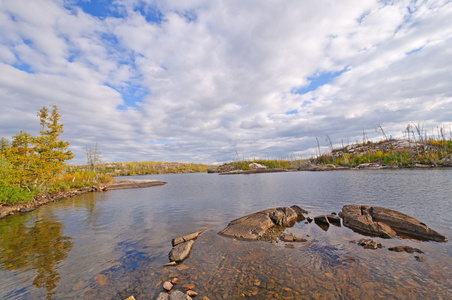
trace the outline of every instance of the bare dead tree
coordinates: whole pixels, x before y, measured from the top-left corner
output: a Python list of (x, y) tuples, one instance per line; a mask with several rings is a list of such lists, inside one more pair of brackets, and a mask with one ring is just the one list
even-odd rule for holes
[(327, 142), (329, 147), (331, 151), (333, 150), (333, 146), (331, 138), (330, 139), (329, 135), (326, 135), (325, 141)]
[(386, 136), (384, 131), (381, 125), (379, 124), (378, 123), (375, 127), (375, 129), (377, 133), (380, 132), (383, 134), (384, 140), (387, 140), (387, 136)]
[(98, 165), (102, 163), (102, 157), (101, 159), (102, 153), (99, 148), (98, 143), (96, 143), (94, 149), (92, 148), (86, 148), (87, 162), (88, 168), (93, 171), (95, 170)]
[(322, 155), (321, 154), (319, 142), (318, 138), (316, 137), (318, 149), (318, 156)]
[(419, 142), (422, 143), (423, 141), (423, 129), (424, 125), (423, 124), (421, 125), (419, 120), (418, 124), (416, 124), (413, 122), (412, 122), (415, 129), (417, 133), (419, 138)]
[(408, 135), (409, 149), (410, 163), (412, 163), (411, 152), (411, 141), (410, 136), (411, 126), (409, 123), (406, 128), (407, 133)]
[(441, 140), (442, 138), (445, 153), (447, 153), (447, 147), (446, 143), (445, 134), (443, 127), (440, 128)]

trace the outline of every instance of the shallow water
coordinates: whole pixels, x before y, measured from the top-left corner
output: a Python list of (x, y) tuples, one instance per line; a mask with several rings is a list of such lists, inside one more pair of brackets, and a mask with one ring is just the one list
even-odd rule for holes
[[(452, 297), (452, 249), (451, 244), (402, 239), (374, 239), (384, 245), (383, 249), (367, 250), (351, 242), (364, 237), (345, 227), (330, 226), (326, 231), (315, 224), (298, 223), (287, 231), (306, 238), (308, 242), (293, 244), (293, 248), (287, 248), (286, 243), (250, 242), (237, 241), (216, 234), (233, 219), (267, 208), (297, 204), (310, 212), (310, 216), (340, 211), (344, 204), (368, 204), (392, 208), (416, 217), (435, 230), (452, 238), (452, 221), (449, 216), (452, 209), (452, 170), (380, 170), (374, 171), (306, 172), (221, 176), (217, 174), (184, 174), (135, 177), (157, 179), (169, 182), (165, 186), (87, 194), (47, 205), (27, 214), (13, 216), (0, 221), (0, 299), (124, 299), (133, 294), (137, 299), (154, 299), (162, 289), (162, 282), (175, 277), (182, 279), (182, 284), (194, 283), (200, 299), (241, 299), (245, 298), (260, 299), (448, 299)], [(162, 267), (167, 262), (172, 238), (203, 229), (207, 230), (197, 240), (189, 258), (180, 265), (173, 267)], [(425, 262), (418, 262), (412, 254), (391, 252), (386, 248), (398, 245), (409, 245), (423, 250)], [(174, 289), (183, 290), (181, 285), (175, 285)]]

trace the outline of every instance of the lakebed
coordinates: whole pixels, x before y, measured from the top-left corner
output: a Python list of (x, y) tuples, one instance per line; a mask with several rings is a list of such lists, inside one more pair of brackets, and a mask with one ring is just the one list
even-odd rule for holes
[[(86, 194), (73, 197), (41, 207), (30, 213), (12, 216), (0, 221), (1, 243), (0, 252), (0, 297), (10, 299), (30, 299), (48, 296), (57, 299), (124, 299), (131, 295), (138, 299), (154, 299), (162, 290), (163, 282), (177, 277), (182, 281), (172, 289), (183, 290), (183, 284), (194, 284), (199, 299), (273, 298), (278, 299), (360, 299), (364, 298), (431, 299), (450, 298), (452, 294), (452, 249), (449, 243), (441, 243), (399, 238), (387, 239), (373, 237), (384, 247), (375, 250), (365, 249), (352, 242), (366, 237), (345, 227), (333, 225), (326, 229), (303, 221), (286, 230), (305, 239), (307, 242), (295, 243), (258, 241), (254, 242), (235, 240), (217, 234), (232, 220), (254, 212), (273, 207), (297, 205), (309, 211), (309, 216), (339, 212), (345, 204), (365, 204), (387, 207), (412, 215), (448, 237), (452, 236), (452, 223), (450, 219), (452, 187), (452, 169), (434, 170), (381, 170), (367, 171), (270, 173), (238, 176), (220, 176), (216, 174), (190, 174), (147, 176), (135, 177), (161, 180), (167, 182), (164, 186)], [(176, 266), (164, 267), (167, 262), (172, 238), (199, 230), (206, 230), (196, 241), (189, 258)], [(423, 250), (424, 262), (416, 261), (414, 254), (388, 251), (388, 247), (409, 246)]]

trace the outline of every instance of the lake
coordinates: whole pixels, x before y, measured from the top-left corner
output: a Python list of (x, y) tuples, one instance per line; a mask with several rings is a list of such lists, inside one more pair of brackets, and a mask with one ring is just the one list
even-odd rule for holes
[[(308, 240), (288, 246), (283, 242), (276, 243), (239, 241), (216, 234), (232, 220), (248, 214), (272, 207), (297, 205), (309, 211), (309, 216), (339, 212), (344, 204), (366, 204), (391, 208), (413, 216), (425, 223), (431, 228), (452, 238), (452, 169), (405, 170), (390, 170), (274, 173), (245, 175), (192, 174), (135, 176), (130, 178), (158, 179), (168, 182), (163, 186), (85, 194), (43, 206), (30, 213), (12, 216), (0, 221), (0, 299), (124, 299), (132, 295), (137, 299), (154, 299), (162, 290), (162, 282), (177, 277), (183, 282), (173, 287), (183, 291), (182, 284), (195, 284), (200, 299), (452, 299), (452, 244), (398, 238), (392, 239), (372, 238), (383, 245), (383, 249), (371, 250), (350, 242), (366, 237), (345, 227), (331, 226), (326, 230), (313, 223), (300, 222), (285, 230)], [(165, 267), (173, 238), (200, 230), (206, 230), (196, 241), (190, 256), (179, 266)], [(416, 247), (423, 251), (424, 262), (416, 261), (414, 253), (395, 253), (386, 248), (399, 245)]]

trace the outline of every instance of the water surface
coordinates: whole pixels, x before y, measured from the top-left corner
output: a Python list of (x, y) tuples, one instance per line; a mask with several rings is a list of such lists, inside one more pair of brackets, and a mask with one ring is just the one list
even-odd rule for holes
[[(392, 208), (416, 217), (435, 230), (452, 238), (452, 223), (450, 219), (452, 188), (452, 170), (379, 170), (372, 171), (304, 172), (221, 176), (217, 174), (189, 174), (142, 176), (135, 178), (148, 178), (168, 181), (168, 185), (141, 189), (121, 190), (82, 195), (44, 206), (28, 214), (16, 215), (0, 221), (0, 299), (124, 299), (133, 294), (137, 299), (154, 299), (161, 291), (162, 282), (175, 277), (181, 278), (184, 283), (195, 283), (199, 300), (205, 296), (211, 299), (273, 298), (278, 299), (375, 299), (379, 298), (400, 299), (446, 299), (452, 297), (452, 249), (451, 244), (401, 239), (374, 239), (384, 245), (384, 249), (368, 250), (350, 242), (365, 237), (345, 227), (330, 226), (326, 231), (315, 224), (299, 223), (286, 230), (308, 240), (304, 243), (298, 243), (287, 249), (285, 243), (245, 242), (223, 237), (216, 234), (233, 219), (270, 207), (298, 205), (310, 212), (310, 216), (340, 211), (344, 204), (367, 204)], [(171, 247), (171, 239), (197, 230), (207, 230), (197, 240), (190, 256), (181, 266), (163, 267)], [(386, 248), (398, 245), (409, 245), (423, 250), (425, 262), (418, 262), (412, 254), (391, 252)], [(183, 289), (176, 284), (175, 289)]]

